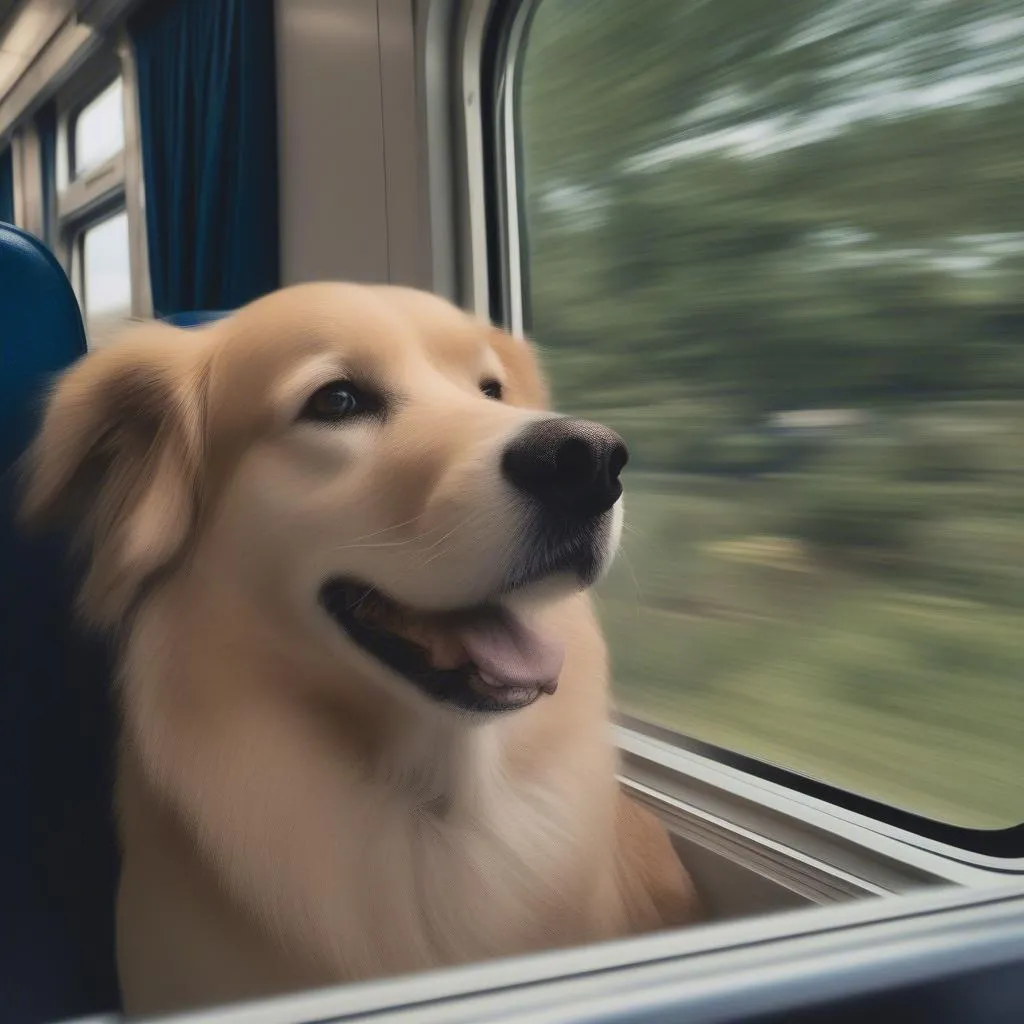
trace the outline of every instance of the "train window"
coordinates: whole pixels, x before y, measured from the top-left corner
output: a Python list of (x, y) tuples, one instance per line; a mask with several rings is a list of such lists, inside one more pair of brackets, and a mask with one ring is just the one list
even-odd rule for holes
[(127, 213), (123, 210), (85, 229), (79, 237), (80, 294), (90, 339), (103, 338), (106, 334), (104, 328), (128, 316), (131, 309), (131, 270), (129, 250), (129, 233)]
[(948, 824), (997, 829), (1021, 822), (1024, 762), (1024, 309), (1024, 131), (1024, 23), (1019, 4), (809, 0), (778, 4), (730, 0), (539, 0), (515, 59), (515, 171), (526, 326), (543, 346), (560, 407), (617, 426), (631, 446), (624, 553), (598, 599), (614, 657), (620, 707), (640, 718)]
[(122, 79), (119, 77), (79, 110), (73, 120), (73, 126), (70, 136), (72, 147), (69, 165), (72, 177), (76, 177), (99, 166), (124, 149), (124, 103)]
[(52, 126), (53, 141), (49, 146), (52, 178), (43, 187), (53, 189), (56, 201), (55, 246), (68, 268), (84, 313), (90, 348), (101, 345), (118, 322), (131, 315), (146, 315), (150, 304), (145, 253), (145, 227), (141, 180), (141, 154), (135, 110), (135, 70), (130, 48), (125, 44), (102, 49), (56, 97)]

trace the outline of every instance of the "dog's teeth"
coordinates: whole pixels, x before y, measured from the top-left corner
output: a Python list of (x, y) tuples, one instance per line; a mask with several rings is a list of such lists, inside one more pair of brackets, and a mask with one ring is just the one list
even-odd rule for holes
[(505, 702), (514, 703), (528, 698), (533, 691), (530, 687), (513, 686), (486, 673), (477, 670), (477, 675), (480, 681), (492, 694), (496, 698)]

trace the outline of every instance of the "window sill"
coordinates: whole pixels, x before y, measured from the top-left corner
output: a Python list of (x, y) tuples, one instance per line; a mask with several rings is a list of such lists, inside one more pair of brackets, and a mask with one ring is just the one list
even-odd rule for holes
[(734, 861), (818, 904), (874, 895), (898, 894), (938, 885), (985, 886), (1007, 881), (1007, 875), (1024, 872), (1024, 861), (981, 856), (914, 835), (755, 776), (624, 726), (615, 726), (622, 759), (621, 776), (625, 789), (660, 815), (673, 834)]

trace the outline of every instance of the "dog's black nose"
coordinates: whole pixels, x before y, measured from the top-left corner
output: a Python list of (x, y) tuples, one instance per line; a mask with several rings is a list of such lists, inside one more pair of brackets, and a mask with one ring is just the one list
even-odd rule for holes
[(540, 502), (545, 508), (574, 518), (587, 519), (596, 517), (610, 509), (623, 492), (619, 476), (628, 459), (628, 450), (619, 435), (603, 426), (583, 420), (568, 418), (552, 418), (530, 424), (510, 442), (503, 455), (502, 470), (507, 480), (519, 490)]

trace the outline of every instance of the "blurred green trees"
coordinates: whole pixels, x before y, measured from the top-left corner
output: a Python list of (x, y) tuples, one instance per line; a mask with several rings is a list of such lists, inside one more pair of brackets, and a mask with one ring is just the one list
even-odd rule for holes
[(1024, 820), (1019, 782), (1024, 770), (1024, 529), (1024, 2), (1001, 0), (539, 0), (521, 66), (520, 117), (532, 332), (543, 347), (561, 408), (597, 417), (622, 430), (632, 449), (625, 559), (602, 593), (624, 704), (679, 727), (964, 824), (1008, 824)]
[(642, 380), (669, 374), (692, 390), (726, 395), (737, 416), (754, 417), (779, 409), (948, 396), (1017, 394), (1024, 386), (1024, 9), (1018, 0), (791, 0), (773, 5), (755, 0), (542, 0), (529, 36), (522, 95), (529, 236), (534, 324), (543, 343), (560, 354), (585, 351), (594, 364), (589, 375), (561, 375), (561, 394), (572, 403), (586, 402), (602, 380), (628, 373)]

